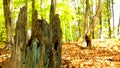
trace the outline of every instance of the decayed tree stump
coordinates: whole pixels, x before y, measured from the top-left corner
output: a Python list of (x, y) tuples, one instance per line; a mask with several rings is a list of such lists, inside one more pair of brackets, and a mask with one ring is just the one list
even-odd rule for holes
[[(37, 16), (38, 14), (36, 10), (34, 13), (34, 19), (35, 19), (33, 24), (32, 31), (32, 35), (28, 42), (27, 41), (26, 34), (27, 36), (26, 31), (27, 26), (26, 28), (27, 24), (26, 26), (27, 21), (26, 10), (27, 10), (26, 7), (22, 7), (20, 10), (20, 12), (18, 16), (18, 19), (16, 25), (15, 38), (14, 45), (12, 49), (12, 53), (11, 62), (9, 66), (9, 68), (60, 68), (61, 60), (61, 44), (62, 32), (60, 26), (60, 22), (59, 15), (57, 14), (54, 16), (52, 21), (49, 25), (46, 20), (42, 19), (38, 19)], [(7, 65), (6, 68), (8, 67)]]
[(26, 45), (26, 49), (25, 51), (26, 55), (25, 58), (26, 56), (25, 67), (28, 68), (60, 68), (61, 60), (61, 39), (62, 35), (61, 32), (62, 34), (60, 27), (60, 20), (58, 15), (55, 15), (54, 19), (53, 20), (52, 24), (48, 24), (44, 19), (37, 19), (36, 17), (36, 20), (33, 26), (34, 26), (31, 38), (30, 39), (28, 42), (27, 47)]
[(56, 14), (51, 24), (52, 34), (52, 51), (51, 55), (52, 53), (51, 58), (52, 58), (51, 61), (52, 61), (51, 66), (53, 68), (60, 68), (61, 60), (61, 44), (62, 32), (60, 28), (60, 21), (59, 16), (60, 15)]
[[(34, 15), (35, 19), (33, 25), (32, 31), (32, 35), (28, 42), (27, 43), (26, 32), (26, 25), (27, 21), (26, 18), (27, 20), (26, 11), (26, 7), (22, 7), (24, 8), (21, 8), (18, 18), (16, 26), (15, 39), (14, 45), (12, 49), (12, 52), (11, 63), (9, 63), (13, 65), (9, 65), (10, 67), (11, 68), (60, 68), (61, 60), (61, 44), (62, 32), (60, 26), (60, 21), (59, 16), (58, 14), (54, 16), (54, 17), (51, 24), (49, 24), (43, 19), (38, 19), (37, 16), (37, 11), (35, 11)], [(7, 68), (9, 66), (5, 67)]]
[[(18, 16), (18, 19), (16, 23), (16, 27), (14, 39), (14, 45), (12, 47), (12, 51), (11, 55), (9, 68), (19, 68), (23, 67), (20, 65), (24, 64), (22, 62), (25, 60), (21, 57), (23, 57), (24, 51), (24, 47), (26, 44), (26, 28), (27, 24), (26, 26), (27, 21), (27, 17), (26, 14), (27, 10), (25, 6), (23, 6), (20, 10), (20, 12)], [(7, 66), (6, 68), (8, 68)]]

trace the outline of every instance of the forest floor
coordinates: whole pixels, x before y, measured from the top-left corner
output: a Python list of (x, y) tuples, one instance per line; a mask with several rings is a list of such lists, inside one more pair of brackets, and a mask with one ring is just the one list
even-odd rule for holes
[(72, 42), (64, 43), (62, 46), (62, 63), (61, 68), (119, 68), (120, 66), (120, 41), (114, 39), (110, 39), (104, 40), (96, 39), (92, 41), (93, 45), (91, 49), (90, 49), (85, 46), (85, 42)]
[[(120, 41), (119, 41), (116, 39), (103, 39), (105, 40), (99, 39), (96, 39), (92, 40), (92, 46), (90, 50), (87, 46), (86, 48), (86, 44), (87, 43), (78, 41), (76, 42), (72, 42), (62, 43), (62, 58), (61, 62), (62, 60), (61, 68), (119, 68), (120, 66)], [(1, 63), (7, 60), (10, 56), (10, 52), (8, 51), (0, 51), (0, 63)]]

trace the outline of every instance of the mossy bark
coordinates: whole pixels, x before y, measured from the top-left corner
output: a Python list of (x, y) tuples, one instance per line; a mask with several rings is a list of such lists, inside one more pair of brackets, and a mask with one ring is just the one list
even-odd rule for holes
[[(60, 21), (59, 16), (58, 14), (54, 15), (50, 24), (48, 24), (46, 20), (42, 19), (39, 19), (37, 18), (38, 14), (36, 10), (34, 10), (33, 19), (34, 19), (32, 23), (32, 35), (28, 42), (27, 41), (26, 30), (27, 26), (26, 24), (27, 22), (27, 17), (26, 15), (27, 7), (23, 6), (20, 10), (19, 16), (18, 14), (18, 19), (16, 24), (16, 28), (14, 40), (15, 40), (14, 43), (14, 47), (13, 45), (12, 50), (9, 68), (60, 68), (61, 62), (61, 44), (62, 32), (60, 26)], [(8, 68), (8, 67), (9, 66), (5, 67)]]
[[(43, 19), (39, 20), (41, 19), (37, 19), (36, 22), (36, 27), (32, 28), (34, 29), (34, 33), (32, 34), (31, 38), (28, 42), (28, 43), (26, 47), (26, 66), (24, 67), (31, 68), (60, 68), (61, 60), (61, 39), (62, 35), (60, 27), (60, 20), (58, 16), (59, 15), (55, 15), (54, 19), (52, 23), (53, 24), (47, 24), (47, 22)], [(30, 64), (27, 64), (28, 63)]]

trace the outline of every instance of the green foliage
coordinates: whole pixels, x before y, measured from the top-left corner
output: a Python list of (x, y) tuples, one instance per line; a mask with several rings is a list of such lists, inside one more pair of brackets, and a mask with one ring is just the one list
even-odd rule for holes
[(4, 17), (4, 13), (3, 8), (2, 1), (0, 1), (0, 40), (6, 40), (6, 35), (5, 24)]
[[(74, 0), (57, 0), (56, 11), (57, 14), (59, 14), (61, 22), (62, 34), (63, 34), (62, 39), (63, 41), (67, 41), (76, 40), (79, 38), (85, 36), (83, 35), (84, 33), (84, 16), (85, 8), (85, 4), (84, 0), (80, 0), (79, 2), (75, 2)], [(50, 6), (51, 0), (34, 0), (36, 1), (35, 6), (35, 8), (38, 12), (38, 18), (44, 17), (42, 18), (46, 19), (49, 23)], [(13, 11), (13, 24), (14, 26), (18, 17), (19, 9), (25, 4), (25, 0), (13, 0), (12, 6), (13, 8), (12, 12)], [(2, 36), (0, 36), (0, 40), (1, 39), (7, 40), (6, 39), (5, 22), (4, 18), (4, 14), (2, 0), (0, 2), (0, 35), (2, 34)], [(109, 14), (111, 19), (111, 13), (108, 13), (107, 5), (107, 1), (104, 1), (104, 5), (102, 15), (102, 19), (103, 25), (102, 23), (102, 28), (105, 29), (104, 31), (105, 34), (108, 35), (108, 29), (106, 29), (109, 25), (108, 26), (108, 21), (107, 21)], [(96, 12), (96, 2), (93, 2), (96, 0), (92, 0), (88, 1), (90, 2), (90, 19), (89, 21), (91, 25), (92, 21), (93, 16)], [(32, 19), (32, 1), (30, 0), (28, 0), (28, 17), (29, 29), (32, 29), (30, 28), (32, 21), (31, 23)], [(95, 26), (94, 32), (95, 30), (95, 37), (97, 38), (99, 34), (99, 32), (98, 32), (100, 27), (101, 27), (98, 23), (96, 28)], [(80, 35), (79, 33), (80, 30)]]
[[(83, 8), (81, 7), (84, 5), (78, 4), (80, 5), (79, 8), (79, 9), (76, 7), (74, 7), (68, 4), (68, 1), (64, 1), (63, 3), (57, 3), (57, 13), (59, 13), (60, 14), (61, 26), (63, 34), (63, 41), (66, 41), (77, 40), (79, 34), (78, 29), (78, 20), (80, 20), (80, 24), (82, 25), (84, 20), (83, 21), (84, 16), (83, 18), (83, 12), (82, 11), (84, 10), (79, 10)], [(79, 26), (81, 30), (82, 31), (84, 30), (82, 28), (84, 27)], [(70, 28), (71, 30), (72, 32), (70, 32)], [(79, 13), (79, 14), (76, 13), (80, 12)], [(72, 33), (72, 35), (70, 34)]]

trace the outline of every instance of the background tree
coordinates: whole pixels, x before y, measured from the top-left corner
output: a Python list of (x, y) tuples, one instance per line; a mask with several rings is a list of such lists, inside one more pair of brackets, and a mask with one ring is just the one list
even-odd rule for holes
[(111, 14), (110, 10), (111, 12), (110, 7), (110, 0), (107, 0), (107, 5), (108, 17), (108, 23), (109, 29), (108, 27), (109, 33), (109, 38), (111, 38), (111, 25), (110, 18)]
[(99, 38), (102, 38), (102, 34), (103, 30), (102, 26), (103, 24), (102, 16), (102, 12), (101, 11), (99, 18)]
[(88, 44), (86, 45), (91, 47), (91, 40), (92, 36), (91, 38), (93, 31), (94, 27), (97, 22), (99, 19), (99, 17), (103, 7), (104, 0), (99, 0), (99, 1), (98, 5), (99, 3), (97, 11), (94, 17), (93, 16), (92, 24), (90, 25), (88, 30), (87, 31), (86, 36), (85, 34), (85, 39), (87, 43)]
[(85, 33), (84, 34), (88, 33), (87, 32), (89, 20), (89, 13), (90, 11), (89, 0), (86, 0), (85, 2), (86, 4), (85, 14), (84, 18), (85, 16), (84, 21), (84, 27)]
[(12, 23), (11, 10), (9, 9), (13, 6), (10, 6), (10, 2), (12, 1), (8, 0), (3, 0), (4, 14), (5, 19), (5, 23), (6, 31), (7, 39), (8, 45), (7, 43), (7, 48), (11, 48), (12, 42), (12, 38), (13, 34), (12, 31), (13, 33), (12, 29), (13, 31), (12, 27)]
[(115, 27), (114, 16), (114, 5), (113, 7), (114, 1), (112, 0), (110, 1), (112, 6), (112, 11), (113, 23), (113, 37), (115, 37)]
[(120, 14), (119, 17), (118, 28), (117, 33), (119, 37), (120, 31)]

